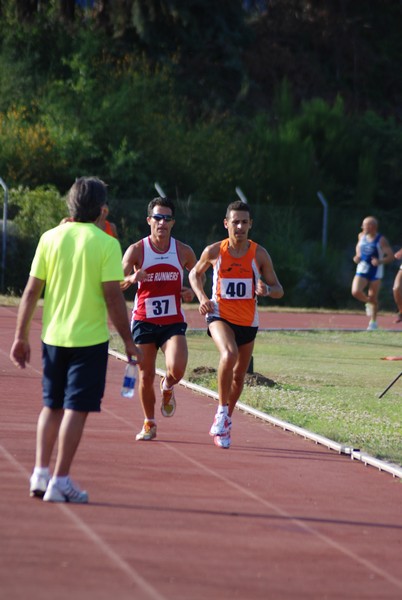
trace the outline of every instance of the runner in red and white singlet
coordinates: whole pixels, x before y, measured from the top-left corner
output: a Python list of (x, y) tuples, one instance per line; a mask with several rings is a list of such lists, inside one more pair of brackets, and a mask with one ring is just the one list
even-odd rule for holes
[(178, 256), (177, 241), (171, 237), (169, 247), (166, 252), (162, 252), (153, 246), (149, 236), (142, 240), (143, 261), (140, 268), (148, 274), (145, 280), (138, 282), (138, 291), (135, 298), (132, 320), (148, 321), (160, 325), (170, 324), (184, 321), (184, 314), (181, 308), (181, 295), (183, 284), (183, 267)]
[(169, 199), (159, 197), (149, 202), (147, 221), (150, 227), (150, 235), (130, 246), (125, 253), (123, 259), (123, 268), (126, 279), (121, 288), (126, 289), (133, 284), (139, 284), (134, 304), (132, 323), (133, 338), (143, 351), (143, 360), (139, 368), (139, 394), (143, 409), (144, 417), (143, 429), (136, 436), (137, 440), (149, 441), (156, 437), (155, 404), (154, 383), (157, 353), (160, 347), (165, 356), (166, 374), (161, 381), (161, 411), (163, 416), (170, 417), (175, 413), (176, 405), (173, 386), (179, 382), (183, 376), (187, 365), (188, 350), (185, 335), (187, 326), (181, 307), (181, 301), (190, 302), (194, 296), (191, 288), (183, 286), (184, 269), (189, 271), (196, 263), (195, 254), (189, 246), (171, 237), (171, 231), (175, 222), (175, 206)]

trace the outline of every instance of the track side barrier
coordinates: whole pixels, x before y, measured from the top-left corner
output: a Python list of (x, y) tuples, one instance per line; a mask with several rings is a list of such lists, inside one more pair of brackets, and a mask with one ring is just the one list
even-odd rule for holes
[[(282, 429), (288, 431), (315, 442), (324, 446), (341, 454), (349, 455), (352, 460), (359, 460), (366, 465), (372, 466), (381, 471), (389, 473), (394, 477), (398, 477), (402, 479), (402, 468), (398, 465), (375, 458), (359, 450), (347, 445), (338, 443), (330, 439), (269, 415), (238, 401), (235, 408)], [(212, 398), (218, 401), (218, 393), (209, 389), (182, 379), (178, 384), (191, 390)], [(109, 354), (118, 359), (127, 362), (127, 356), (109, 348)], [(156, 374), (163, 377), (166, 373), (163, 370), (156, 368)]]

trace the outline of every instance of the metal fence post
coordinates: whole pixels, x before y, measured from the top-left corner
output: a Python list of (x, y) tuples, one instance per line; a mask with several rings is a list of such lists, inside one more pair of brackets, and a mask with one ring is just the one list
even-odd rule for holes
[(323, 216), (323, 220), (322, 241), (322, 245), (323, 255), (325, 255), (326, 251), (327, 242), (328, 210), (328, 203), (321, 191), (318, 191), (317, 194), (318, 197), (323, 206), (324, 211)]
[(5, 291), (5, 282), (6, 260), (7, 236), (7, 222), (8, 200), (8, 187), (0, 176), (0, 184), (4, 191), (3, 219), (2, 230), (2, 253), (1, 276), (1, 289), (4, 294)]

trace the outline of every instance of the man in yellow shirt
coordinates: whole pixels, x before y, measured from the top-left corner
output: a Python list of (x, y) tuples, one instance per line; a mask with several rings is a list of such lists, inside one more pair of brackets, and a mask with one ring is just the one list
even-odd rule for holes
[[(70, 468), (81, 438), (88, 413), (99, 412), (104, 391), (107, 365), (109, 333), (107, 323), (107, 313), (123, 340), (127, 357), (141, 359), (141, 352), (132, 340), (125, 302), (119, 284), (124, 278), (121, 262), (121, 251), (119, 243), (96, 226), (95, 222), (106, 202), (106, 185), (97, 178), (83, 177), (76, 181), (70, 190), (67, 201), (71, 220), (42, 234), (32, 264), (29, 278), (20, 303), (14, 342), (10, 354), (11, 361), (23, 369), (30, 358), (29, 329), (38, 299), (45, 288), (42, 333), (43, 391), (43, 407), (38, 420), (35, 468), (30, 480), (30, 496), (43, 497), (44, 501), (86, 503), (89, 495), (73, 483), (69, 476)], [(56, 461), (52, 479), (48, 470), (56, 439), (58, 443)]]

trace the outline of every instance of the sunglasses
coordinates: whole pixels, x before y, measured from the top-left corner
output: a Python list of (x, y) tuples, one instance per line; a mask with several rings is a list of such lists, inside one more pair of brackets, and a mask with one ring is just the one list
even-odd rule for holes
[(164, 220), (167, 222), (174, 220), (174, 217), (171, 215), (154, 214), (150, 216), (158, 222)]

